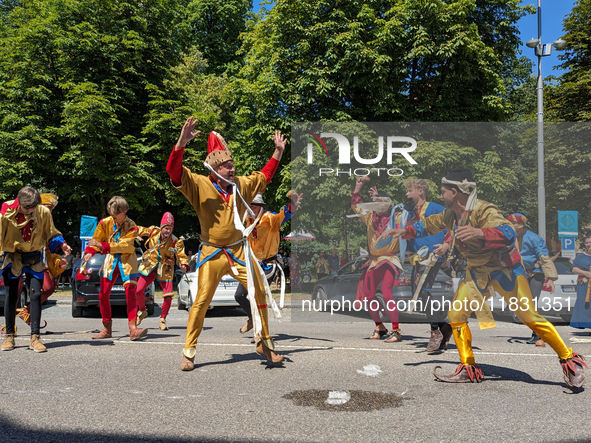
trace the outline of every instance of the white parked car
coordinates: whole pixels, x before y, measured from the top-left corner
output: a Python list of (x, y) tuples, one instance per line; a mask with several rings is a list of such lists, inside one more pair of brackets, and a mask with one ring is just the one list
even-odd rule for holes
[[(215, 307), (238, 307), (239, 305), (235, 300), (234, 295), (238, 286), (238, 281), (228, 274), (225, 274), (222, 278), (214, 294), (212, 301), (209, 306), (209, 310)], [(195, 294), (191, 294), (190, 289), (190, 283), (198, 277), (195, 271), (196, 263), (196, 259), (192, 258), (189, 264), (191, 270), (183, 276), (178, 284), (178, 310), (188, 310), (194, 301)]]
[[(555, 265), (558, 273), (558, 279), (554, 282), (555, 286), (555, 292), (551, 293), (546, 281), (537, 302), (537, 309), (540, 314), (545, 317), (560, 317), (569, 323), (576, 299), (577, 276), (570, 271), (571, 263), (560, 259), (555, 261)], [(497, 292), (492, 306), (494, 315), (509, 315), (516, 319), (509, 309), (505, 302)]]

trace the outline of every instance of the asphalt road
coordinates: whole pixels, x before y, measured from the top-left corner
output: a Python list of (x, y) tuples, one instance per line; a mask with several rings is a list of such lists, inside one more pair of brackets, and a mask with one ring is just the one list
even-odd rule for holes
[[(373, 328), (371, 322), (344, 317), (327, 322), (321, 314), (308, 316), (305, 321), (289, 321), (290, 309), (283, 310), (287, 318), (270, 322), (278, 350), (287, 356), (283, 367), (270, 367), (256, 354), (250, 337), (238, 334), (245, 318), (236, 309), (209, 313), (197, 350), (197, 368), (191, 372), (179, 371), (188, 313), (172, 308), (169, 318), (170, 331), (157, 330), (158, 314), (143, 321), (150, 329), (148, 337), (140, 342), (129, 342), (124, 310), (116, 311), (113, 340), (93, 341), (88, 331), (102, 327), (97, 313), (88, 312), (85, 318), (71, 319), (69, 304), (45, 305), (42, 317), (49, 322), (43, 337), (49, 352), (39, 355), (27, 349), (29, 329), (20, 321), (16, 350), (0, 353), (0, 442), (151, 442), (304, 441), (308, 442), (409, 441), (590, 441), (589, 410), (591, 387), (575, 394), (565, 387), (559, 362), (551, 349), (524, 344), (531, 334), (524, 325), (498, 324), (496, 329), (480, 331), (476, 322), (471, 326), (477, 361), (484, 370), (485, 380), (479, 384), (447, 384), (434, 381), (433, 366), (442, 365), (444, 374), (453, 372), (459, 360), (455, 345), (441, 355), (427, 355), (428, 326), (424, 324), (403, 324), (404, 342), (396, 344), (367, 339)], [(591, 355), (591, 343), (572, 343), (571, 339), (591, 341), (586, 332), (559, 325), (561, 336), (580, 353)]]

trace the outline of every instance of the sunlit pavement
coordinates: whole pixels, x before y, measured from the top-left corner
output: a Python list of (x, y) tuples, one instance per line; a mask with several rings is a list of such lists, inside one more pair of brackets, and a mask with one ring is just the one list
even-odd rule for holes
[[(368, 339), (374, 326), (371, 321), (343, 317), (329, 319), (320, 313), (300, 322), (291, 308), (283, 309), (284, 319), (270, 321), (278, 352), (286, 356), (282, 367), (269, 367), (251, 344), (252, 336), (238, 333), (246, 317), (237, 309), (209, 311), (197, 350), (195, 371), (179, 371), (188, 312), (171, 309), (168, 332), (157, 329), (159, 310), (141, 324), (150, 329), (146, 340), (130, 343), (124, 309), (115, 310), (113, 339), (96, 341), (89, 337), (102, 326), (98, 312), (87, 311), (84, 318), (72, 319), (67, 301), (45, 305), (42, 318), (48, 322), (42, 337), (49, 351), (41, 355), (27, 349), (29, 329), (18, 319), (17, 349), (0, 353), (0, 366), (3, 374), (0, 390), (0, 433), (2, 441), (238, 441), (487, 441), (559, 441), (588, 439), (588, 390), (573, 394), (564, 384), (560, 366), (552, 350), (525, 344), (531, 333), (522, 325), (499, 323), (496, 329), (480, 331), (477, 323), (471, 324), (476, 358), (486, 376), (482, 384), (446, 384), (434, 381), (432, 370), (438, 364), (445, 375), (454, 371), (459, 359), (453, 343), (443, 354), (426, 355), (429, 327), (425, 324), (402, 324), (403, 342), (397, 344)], [(571, 343), (571, 338), (589, 342), (587, 332), (559, 326), (559, 332), (578, 352), (591, 355), (590, 343)]]

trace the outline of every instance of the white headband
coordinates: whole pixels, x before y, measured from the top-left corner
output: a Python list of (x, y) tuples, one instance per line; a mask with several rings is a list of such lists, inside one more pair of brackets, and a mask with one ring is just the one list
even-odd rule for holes
[(477, 199), (476, 182), (469, 182), (466, 178), (462, 182), (447, 180), (444, 176), (442, 179), (442, 184), (451, 185), (457, 186), (462, 193), (469, 195), (469, 197), (466, 206), (466, 211), (470, 211), (473, 210), (476, 204)]

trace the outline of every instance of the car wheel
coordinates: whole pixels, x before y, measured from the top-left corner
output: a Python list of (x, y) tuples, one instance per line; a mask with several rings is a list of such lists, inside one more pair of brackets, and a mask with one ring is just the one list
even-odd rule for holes
[(23, 285), (21, 289), (21, 293), (19, 298), (19, 302), (20, 308), (24, 308), (27, 304), (29, 300), (28, 299), (28, 295), (27, 288)]
[(75, 298), (73, 295), (72, 300), (72, 306), (71, 304), (72, 312), (72, 317), (76, 318), (84, 316), (83, 315), (83, 308), (81, 307), (76, 307), (74, 303)]
[(181, 301), (180, 295), (179, 294), (177, 298), (178, 302), (177, 304), (178, 306), (178, 310), (187, 310), (187, 308), (185, 304)]
[(154, 304), (153, 303), (151, 304), (146, 306), (147, 311), (148, 315), (148, 316), (152, 316), (154, 314), (155, 308)]
[(311, 278), (310, 274), (304, 274), (302, 278), (302, 282), (305, 283), (309, 283), (311, 282)]
[(322, 287), (315, 289), (312, 299), (312, 301), (320, 308), (317, 310), (321, 311), (324, 310), (324, 303), (327, 299), (327, 295), (325, 291)]

